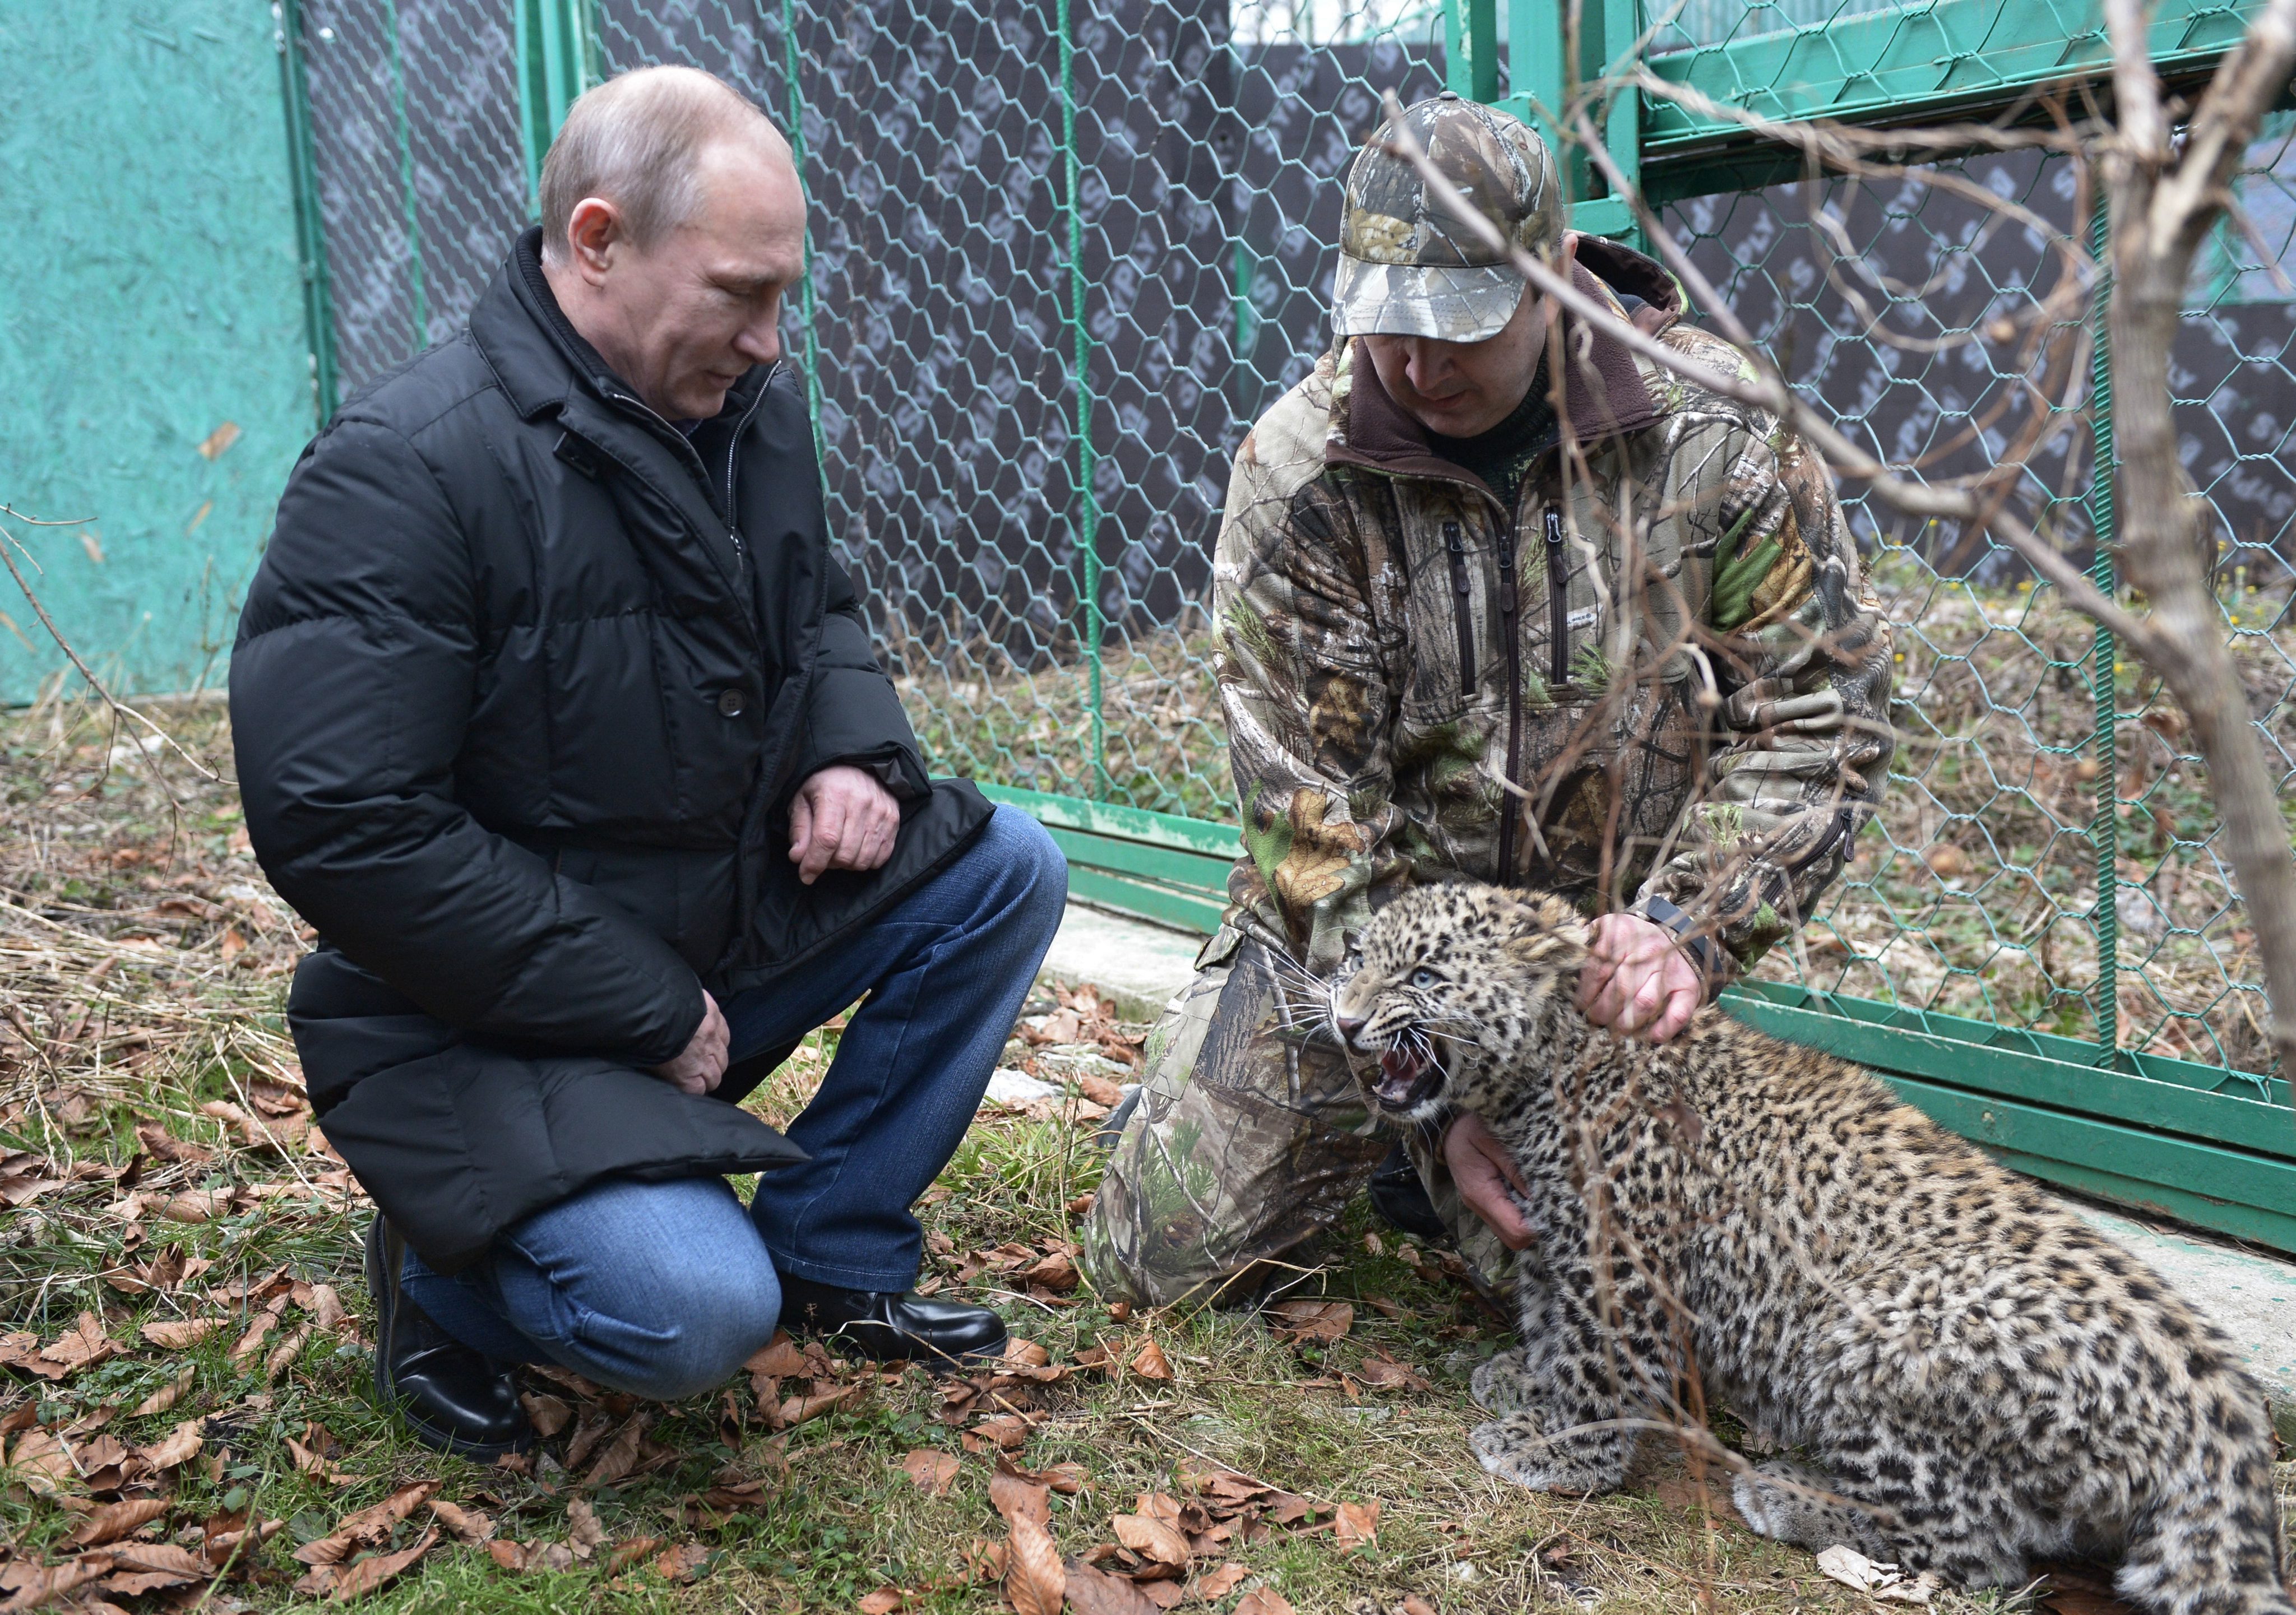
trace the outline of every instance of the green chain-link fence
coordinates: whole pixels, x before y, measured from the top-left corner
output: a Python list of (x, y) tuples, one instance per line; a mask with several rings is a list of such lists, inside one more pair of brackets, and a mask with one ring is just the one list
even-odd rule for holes
[[(565, 100), (587, 78), (651, 62), (690, 62), (727, 77), (794, 134), (810, 199), (811, 272), (786, 335), (812, 397), (832, 520), (939, 767), (996, 787), (1056, 827), (1088, 899), (1208, 928), (1236, 836), (1206, 621), (1209, 559), (1230, 460), (1245, 430), (1324, 350), (1341, 171), (1390, 88), (1407, 101), (1445, 85), (1532, 113), (1562, 99), (1554, 4), (1325, 0), (301, 0), (299, 38), (327, 298), (320, 369), (347, 391), (454, 329), (529, 211), (535, 159)], [(1850, 511), (1898, 639), (1898, 750), (1886, 809), (1803, 935), (1734, 996), (1742, 1015), (1892, 1072), (1908, 1096), (2022, 1167), (2296, 1249), (2296, 1122), (2269, 1059), (2259, 975), (2196, 757), (2152, 682), (1982, 534), (1916, 529), (1857, 499)], [(1672, 234), (1806, 394), (1887, 461), (1950, 476), (1991, 462), (2040, 396), (2068, 418), (2020, 492), (2028, 515), (2079, 552), (2097, 522), (2085, 303), (2034, 335), (2029, 322), (2064, 272), (2041, 229), (1974, 200), (1981, 192), (2079, 236), (2091, 205), (2070, 163), (2027, 152), (1971, 158), (1911, 178), (1800, 182), (1726, 123), (1627, 95), (1611, 103), (1605, 139)], [(2292, 133), (2281, 118), (2251, 152), (2243, 229), (2221, 232), (2176, 355), (2190, 471), (2217, 513), (2221, 600), (2271, 757), (2296, 776), (2289, 563), (2296, 309)], [(1764, 5), (1587, 0), (1582, 60), (1593, 74), (1645, 28), (1659, 74), (1763, 116), (1964, 113), (2103, 57), (2092, 3)], [(2171, 2), (2156, 12), (2155, 53), (2171, 77), (2202, 70), (2239, 30), (2238, 8)], [(1619, 232), (1632, 220), (1581, 171), (1581, 225)]]

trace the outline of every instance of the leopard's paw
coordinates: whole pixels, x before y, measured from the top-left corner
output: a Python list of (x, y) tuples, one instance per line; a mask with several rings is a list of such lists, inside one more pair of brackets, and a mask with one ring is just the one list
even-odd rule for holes
[(1526, 1349), (1518, 1345), (1500, 1351), (1476, 1367), (1471, 1380), (1471, 1394), (1477, 1406), (1488, 1413), (1504, 1414), (1525, 1410), (1534, 1400), (1525, 1366)]
[(1538, 1431), (1533, 1422), (1519, 1415), (1481, 1424), (1471, 1435), (1471, 1443), (1487, 1472), (1533, 1490), (1595, 1495), (1615, 1489), (1620, 1477), (1609, 1466), (1600, 1466), (1578, 1460)]

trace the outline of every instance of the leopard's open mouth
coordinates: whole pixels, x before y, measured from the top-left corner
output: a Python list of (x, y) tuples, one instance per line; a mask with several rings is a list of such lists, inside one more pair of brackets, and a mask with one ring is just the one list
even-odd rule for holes
[(1378, 1079), (1372, 1089), (1382, 1111), (1398, 1113), (1408, 1112), (1423, 1103), (1441, 1085), (1446, 1074), (1439, 1060), (1421, 1048), (1400, 1045), (1390, 1047), (1381, 1056)]

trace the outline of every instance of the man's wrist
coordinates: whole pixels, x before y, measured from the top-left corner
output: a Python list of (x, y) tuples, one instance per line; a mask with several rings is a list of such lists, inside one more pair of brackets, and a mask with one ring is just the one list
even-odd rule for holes
[(1662, 895), (1651, 894), (1641, 904), (1645, 918), (1675, 934), (1677, 945), (1699, 972), (1704, 998), (1710, 1000), (1729, 978), (1731, 967), (1728, 954), (1710, 933), (1702, 933), (1697, 918)]

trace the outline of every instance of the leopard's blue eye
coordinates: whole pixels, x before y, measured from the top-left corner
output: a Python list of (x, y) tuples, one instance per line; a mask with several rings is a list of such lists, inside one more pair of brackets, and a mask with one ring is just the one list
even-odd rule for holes
[(1435, 984), (1441, 979), (1431, 969), (1423, 967), (1414, 971), (1409, 978), (1409, 984), (1415, 988), (1426, 988)]

